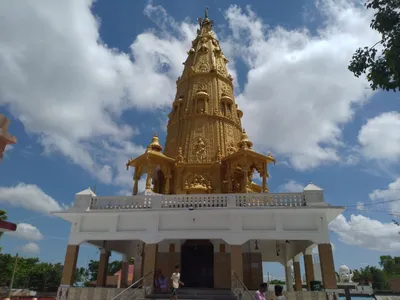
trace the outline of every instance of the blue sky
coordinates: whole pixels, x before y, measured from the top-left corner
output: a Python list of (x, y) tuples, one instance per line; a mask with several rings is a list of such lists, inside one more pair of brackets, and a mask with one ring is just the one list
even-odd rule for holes
[[(267, 1), (127, 1), (70, 1), (62, 4), (42, 1), (33, 5), (21, 0), (0, 4), (0, 10), (7, 12), (0, 22), (0, 111), (11, 120), (9, 131), (18, 138), (18, 143), (6, 151), (1, 167), (0, 207), (6, 209), (10, 220), (23, 224), (21, 232), (2, 237), (3, 252), (13, 253), (19, 251), (49, 261), (63, 261), (69, 230), (68, 223), (48, 215), (49, 211), (70, 205), (76, 192), (96, 184), (98, 195), (128, 194), (132, 186), (130, 171), (125, 171), (125, 162), (132, 156), (140, 154), (156, 130), (164, 142), (166, 120), (175, 92), (175, 80), (180, 74), (187, 50), (195, 34), (197, 17), (202, 16), (207, 5), (223, 50), (230, 61), (229, 70), (235, 79), (236, 100), (244, 111), (243, 125), (259, 152), (272, 151), (279, 163), (270, 170), (269, 188), (272, 192), (299, 191), (310, 181), (324, 188), (326, 201), (333, 205), (345, 205), (350, 208), (330, 225), (336, 265), (345, 264), (352, 268), (378, 263), (380, 254), (400, 255), (399, 230), (391, 222), (394, 213), (400, 215), (400, 201), (377, 205), (376, 202), (399, 199), (400, 181), (400, 131), (399, 96), (393, 93), (371, 91), (365, 79), (354, 78), (346, 69), (354, 50), (359, 46), (374, 44), (380, 37), (368, 27), (372, 14), (354, 1)], [(78, 263), (84, 266), (89, 258), (97, 258), (97, 250), (82, 246)], [(263, 270), (277, 276), (283, 276), (283, 268), (268, 263)]]

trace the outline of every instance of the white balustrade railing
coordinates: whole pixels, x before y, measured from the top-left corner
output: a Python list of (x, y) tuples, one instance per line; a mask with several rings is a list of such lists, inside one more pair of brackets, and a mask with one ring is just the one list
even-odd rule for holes
[(104, 197), (93, 197), (91, 201), (90, 209), (152, 209), (152, 197), (150, 196), (106, 196)]
[(236, 207), (255, 207), (278, 206), (286, 206), (290, 207), (301, 206), (306, 206), (305, 197), (302, 193), (277, 193), (275, 194), (240, 194), (236, 195)]
[(163, 198), (161, 207), (164, 208), (207, 208), (228, 207), (228, 194), (199, 194), (197, 195), (165, 195)]
[(90, 210), (118, 210), (122, 209), (126, 210), (135, 209), (160, 209), (199, 208), (236, 208), (263, 207), (295, 207), (306, 206), (305, 195), (302, 193), (276, 193), (272, 194), (268, 193), (249, 193), (247, 194), (208, 194), (186, 195), (161, 195), (157, 194), (153, 195), (121, 196), (92, 197), (90, 205)]

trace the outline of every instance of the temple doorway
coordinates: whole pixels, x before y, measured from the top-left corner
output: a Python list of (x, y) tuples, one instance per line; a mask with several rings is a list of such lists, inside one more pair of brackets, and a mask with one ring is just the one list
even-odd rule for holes
[(208, 288), (213, 288), (214, 284), (214, 251), (212, 242), (209, 240), (187, 240), (181, 247), (181, 280), (185, 285), (185, 287)]

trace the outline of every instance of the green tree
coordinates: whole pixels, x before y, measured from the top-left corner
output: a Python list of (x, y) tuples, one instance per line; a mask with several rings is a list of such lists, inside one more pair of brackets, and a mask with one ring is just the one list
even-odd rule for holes
[(371, 28), (377, 31), (381, 35), (381, 39), (374, 45), (357, 49), (354, 54), (348, 68), (357, 78), (365, 73), (372, 90), (381, 89), (389, 91), (395, 91), (400, 90), (400, 0), (368, 0), (366, 4), (366, 9), (371, 9), (376, 11), (370, 25)]
[[(27, 288), (38, 291), (56, 291), (60, 284), (62, 275), (63, 267), (62, 263), (54, 263), (40, 262), (38, 258), (26, 258), (20, 257), (18, 260), (13, 287), (16, 288)], [(10, 254), (0, 254), (0, 285), (5, 286), (9, 286), (11, 277), (15, 260), (15, 256), (11, 256)], [(74, 286), (78, 283), (86, 280), (85, 275), (88, 271), (84, 268), (77, 268), (74, 279)]]
[(383, 270), (379, 269), (375, 267), (369, 267), (371, 268), (372, 280), (372, 286), (374, 290), (387, 290), (388, 288), (388, 283), (387, 278)]
[(111, 261), (113, 262), (109, 263), (108, 268), (108, 275), (114, 275), (114, 274), (122, 269), (122, 261)]
[(80, 283), (83, 284), (88, 281), (88, 278), (89, 274), (88, 270), (82, 267), (78, 268), (76, 268), (74, 275), (74, 286), (77, 286), (79, 282)]
[(8, 219), (6, 211), (2, 210), (0, 210), (0, 220), (2, 221), (6, 221)]
[[(89, 264), (88, 265), (88, 275), (89, 281), (93, 281), (97, 280), (98, 269), (99, 265), (99, 261), (95, 260), (90, 260)], [(113, 275), (120, 270), (121, 270), (122, 266), (122, 262), (120, 261), (113, 261), (108, 264), (108, 270), (107, 275)]]
[(269, 282), (271, 284), (284, 285), (285, 283), (285, 281), (274, 279)]
[(385, 274), (389, 277), (397, 276), (400, 275), (400, 257), (382, 256), (380, 256), (380, 261), (379, 263), (383, 270)]

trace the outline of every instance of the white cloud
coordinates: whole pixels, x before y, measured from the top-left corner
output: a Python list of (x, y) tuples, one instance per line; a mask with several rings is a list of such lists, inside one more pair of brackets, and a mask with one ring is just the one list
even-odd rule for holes
[(15, 186), (9, 187), (0, 187), (0, 203), (7, 203), (17, 207), (21, 207), (25, 209), (43, 213), (48, 213), (52, 211), (58, 211), (63, 208), (58, 202), (51, 197), (45, 193), (36, 185), (30, 184), (20, 183)]
[(356, 204), (356, 208), (357, 210), (361, 210), (361, 211), (365, 210), (365, 207), (363, 202), (357, 202)]
[(9, 145), (11, 144), (7, 145), (4, 151), (4, 153), (10, 152), (14, 149), (14, 145)]
[(362, 215), (351, 215), (349, 221), (341, 214), (329, 224), (329, 229), (337, 234), (340, 241), (350, 245), (355, 245), (360, 247), (378, 251), (387, 252), (400, 251), (400, 245), (399, 234), (400, 228), (392, 223), (383, 223), (377, 220), (374, 220)]
[[(143, 193), (145, 191), (145, 187), (146, 179), (147, 178), (143, 177), (139, 180), (138, 185), (138, 194)], [(122, 195), (123, 196), (131, 196), (132, 194), (132, 188), (130, 189), (125, 189), (121, 190), (118, 194)], [(130, 184), (133, 186), (133, 183)]]
[(39, 229), (34, 226), (30, 224), (24, 223), (21, 223), (17, 224), (17, 230), (13, 232), (7, 232), (5, 233), (6, 235), (14, 237), (32, 241), (38, 241), (43, 239), (43, 236)]
[(400, 161), (400, 113), (396, 112), (387, 112), (373, 118), (369, 119), (365, 125), (363, 125), (358, 134), (358, 140), (362, 147), (362, 151), (365, 156), (370, 159), (385, 159), (392, 162)]
[[(116, 175), (116, 184), (121, 184), (118, 171), (114, 169), (115, 158), (125, 162), (133, 153), (125, 155), (128, 150), (135, 147), (129, 140), (135, 133), (134, 129), (121, 123), (119, 117), (124, 110), (132, 108), (150, 109), (169, 104), (175, 93), (175, 81), (182, 68), (182, 60), (195, 32), (194, 28), (185, 23), (174, 25), (174, 35), (168, 35), (161, 39), (153, 32), (147, 31), (137, 36), (131, 45), (133, 63), (129, 55), (110, 48), (101, 42), (97, 18), (92, 14), (91, 7), (93, 1), (71, 0), (61, 4), (48, 0), (32, 5), (22, 0), (7, 2), (0, 2), (0, 9), (4, 14), (0, 21), (0, 70), (0, 105), (8, 104), (13, 115), (23, 123), (26, 131), (36, 134), (46, 153), (59, 152), (87, 170), (102, 182), (111, 183)], [(123, 152), (111, 157), (104, 153), (103, 141), (113, 144)], [(151, 17), (153, 13), (149, 5), (145, 11)], [(161, 68), (168, 64), (170, 68)]]
[(278, 191), (282, 192), (286, 192), (290, 193), (295, 192), (302, 192), (304, 188), (304, 185), (297, 182), (293, 180), (291, 180), (286, 183), (278, 187)]
[(40, 252), (40, 248), (38, 244), (31, 242), (22, 246), (19, 250), (20, 253), (24, 255), (30, 256), (31, 255), (38, 255)]
[(343, 1), (323, 0), (318, 2), (317, 9), (325, 20), (324, 25), (319, 27), (315, 36), (305, 28), (287, 29), (280, 27), (270, 28), (249, 9), (245, 11), (234, 5), (225, 13), (233, 34), (231, 41), (235, 46), (237, 55), (246, 62), (250, 69), (248, 73), (247, 82), (242, 93), (237, 98), (244, 112), (243, 123), (256, 145), (262, 150), (270, 150), (282, 156), (287, 156), (294, 167), (298, 169), (312, 168), (326, 162), (339, 161), (339, 153), (343, 146), (342, 135), (342, 127), (351, 120), (354, 114), (354, 106), (363, 104), (371, 93), (365, 80), (356, 78), (348, 71), (347, 66), (355, 49), (362, 45), (374, 44), (380, 37), (368, 27), (373, 13), (356, 4), (359, 1)]
[[(99, 25), (91, 10), (92, 0), (69, 0), (61, 4), (48, 0), (32, 5), (23, 0), (0, 2), (4, 18), (0, 18), (0, 105), (8, 105), (13, 115), (23, 123), (27, 131), (36, 134), (46, 153), (59, 152), (97, 177), (103, 183), (113, 183), (127, 189), (128, 173), (119, 169), (138, 147), (130, 139), (138, 132), (119, 120), (123, 111), (134, 108), (139, 110), (170, 106), (175, 93), (175, 81), (182, 71), (182, 64), (195, 34), (196, 26), (187, 22), (175, 22), (161, 6), (146, 5), (144, 12), (158, 26), (156, 30), (147, 30), (137, 36), (131, 46), (131, 53), (122, 53), (103, 44), (99, 35)], [(244, 111), (244, 123), (255, 143), (262, 150), (269, 149), (288, 159), (298, 169), (312, 168), (322, 163), (339, 160), (338, 148), (342, 147), (341, 126), (350, 121), (354, 113), (354, 104), (361, 104), (370, 93), (364, 80), (355, 78), (346, 68), (353, 52), (358, 46), (376, 42), (378, 36), (369, 28), (370, 12), (354, 5), (352, 1), (321, 0), (318, 9), (327, 20), (315, 35), (302, 28), (290, 30), (279, 27), (266, 30), (266, 25), (250, 9), (245, 12), (232, 5), (226, 12), (228, 24), (233, 33), (221, 42), (223, 49), (232, 60), (228, 67), (235, 76), (234, 59), (243, 58), (248, 65), (247, 83), (238, 99)], [(106, 143), (116, 149), (112, 156), (107, 153)], [(268, 128), (268, 139), (264, 137)]]
[(370, 193), (369, 196), (371, 200), (381, 202), (387, 202), (378, 205), (374, 205), (374, 209), (379, 210), (389, 209), (394, 215), (400, 217), (400, 176), (395, 181), (389, 184), (387, 189), (377, 189)]

